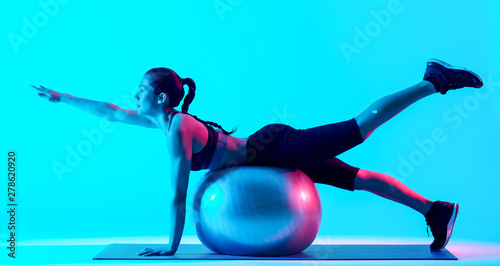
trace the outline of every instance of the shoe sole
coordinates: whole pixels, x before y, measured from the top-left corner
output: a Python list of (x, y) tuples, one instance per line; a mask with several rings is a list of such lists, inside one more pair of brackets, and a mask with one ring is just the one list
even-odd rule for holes
[(431, 250), (434, 251), (439, 251), (443, 249), (447, 244), (451, 236), (453, 229), (454, 224), (457, 216), (459, 207), (458, 204), (454, 203), (453, 206), (454, 207), (453, 210), (452, 215), (449, 222), (447, 226), (447, 235), (445, 243), (439, 248), (435, 250)]
[(432, 59), (428, 60), (428, 63), (433, 63), (438, 65), (442, 67), (447, 69), (451, 69), (456, 70), (463, 71), (474, 76), (480, 82), (480, 86), (474, 88), (480, 88), (483, 86), (483, 82), (480, 76), (475, 73), (472, 71), (466, 68), (453, 66), (443, 61), (436, 59)]

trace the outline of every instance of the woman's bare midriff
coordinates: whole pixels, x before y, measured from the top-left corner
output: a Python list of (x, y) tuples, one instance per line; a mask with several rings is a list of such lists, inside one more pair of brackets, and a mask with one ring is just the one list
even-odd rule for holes
[[(221, 169), (229, 167), (242, 166), (246, 165), (246, 148), (247, 138), (240, 138), (229, 135), (227, 137), (227, 144), (224, 148), (223, 155), (220, 163), (216, 170)], [(196, 153), (202, 150), (204, 146), (195, 143), (194, 152), (192, 153)]]
[(242, 138), (234, 137), (228, 134), (227, 143), (221, 161), (217, 169), (228, 168), (226, 167), (242, 166), (246, 165), (246, 148), (247, 138)]

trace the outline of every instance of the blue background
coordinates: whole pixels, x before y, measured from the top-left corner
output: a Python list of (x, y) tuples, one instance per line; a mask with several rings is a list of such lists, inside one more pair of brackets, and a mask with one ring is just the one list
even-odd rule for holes
[[(170, 221), (168, 199), (170, 161), (164, 134), (159, 130), (112, 123), (103, 128), (102, 120), (64, 103), (53, 104), (39, 97), (27, 84), (33, 84), (80, 97), (113, 103), (123, 108), (134, 109), (133, 98), (143, 74), (150, 68), (163, 66), (174, 69), (180, 76), (195, 79), (197, 91), (189, 112), (203, 119), (219, 123), (227, 130), (239, 125), (235, 137), (246, 137), (268, 123), (285, 123), (297, 128), (307, 128), (349, 119), (358, 114), (378, 98), (415, 84), (423, 78), (426, 60), (435, 58), (474, 70), (485, 80), (481, 100), (472, 88), (429, 96), (416, 103), (379, 128), (361, 145), (338, 156), (345, 162), (364, 169), (390, 174), (429, 199), (457, 202), (461, 205), (453, 238), (497, 242), (500, 237), (498, 204), (500, 179), (497, 169), (500, 162), (499, 151), (500, 57), (500, 5), (498, 1), (374, 1), (220, 1), (141, 1), (136, 3), (91, 1), (12, 1), (2, 7), (0, 35), (3, 93), (1, 143), (4, 159), (8, 150), (16, 150), (17, 157), (18, 240), (41, 239), (158, 236), (168, 238)], [(405, 206), (363, 191), (351, 192), (317, 184), (324, 210), (319, 236), (343, 237), (368, 236), (426, 237), (426, 224), (422, 215)], [(442, 130), (447, 138), (426, 152), (417, 143), (431, 138), (434, 130)], [(188, 201), (190, 205), (194, 187), (205, 171), (191, 172)], [(183, 236), (196, 236), (189, 211)], [(0, 235), (6, 240), (8, 215), (2, 210)], [(357, 29), (371, 36), (356, 47)], [(69, 167), (68, 156), (79, 149), (80, 160)], [(375, 18), (384, 10), (392, 15), (382, 23)], [(462, 117), (453, 107), (464, 104), (467, 117)], [(348, 45), (358, 50), (351, 54), (344, 53), (341, 47)], [(2, 201), (6, 207), (7, 184), (4, 178)], [(55, 165), (67, 165), (69, 170), (64, 172), (54, 170)], [(445, 113), (456, 118), (453, 122), (445, 118)]]

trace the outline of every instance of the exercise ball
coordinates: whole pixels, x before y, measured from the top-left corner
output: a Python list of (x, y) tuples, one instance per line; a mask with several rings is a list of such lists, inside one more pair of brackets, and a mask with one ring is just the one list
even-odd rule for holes
[(299, 253), (308, 247), (314, 240), (319, 230), (321, 218), (321, 205), (319, 196), (315, 185), (305, 173), (297, 169), (255, 166), (238, 166), (215, 171), (210, 171), (203, 175), (195, 190), (193, 202), (193, 222), (198, 237), (204, 246), (217, 253), (233, 255), (260, 256), (279, 256)]

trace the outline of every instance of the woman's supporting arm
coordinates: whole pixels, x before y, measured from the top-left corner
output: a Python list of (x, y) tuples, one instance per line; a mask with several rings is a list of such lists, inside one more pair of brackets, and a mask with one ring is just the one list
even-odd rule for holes
[(186, 197), (184, 196), (182, 200), (181, 196), (174, 200), (174, 202), (171, 206), (171, 223), (170, 228), (171, 228), (169, 236), (169, 242), (167, 250), (168, 250), (174, 254), (177, 250), (181, 240), (184, 226), (185, 225), (186, 207)]
[(188, 124), (183, 122), (182, 120), (176, 120), (172, 123), (171, 134), (168, 143), (167, 142), (171, 158), (171, 197), (172, 201), (171, 210), (171, 228), (169, 245), (169, 249), (172, 253), (176, 251), (180, 242), (185, 222), (186, 204), (186, 199), (190, 172), (191, 168), (192, 148), (193, 137), (191, 128), (188, 128)]

